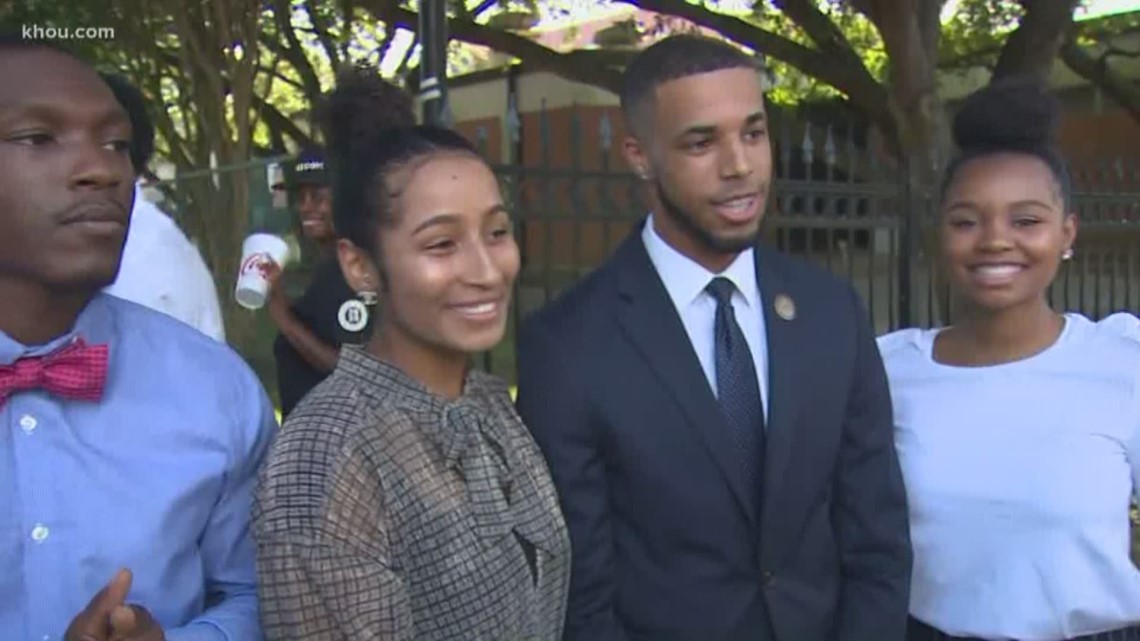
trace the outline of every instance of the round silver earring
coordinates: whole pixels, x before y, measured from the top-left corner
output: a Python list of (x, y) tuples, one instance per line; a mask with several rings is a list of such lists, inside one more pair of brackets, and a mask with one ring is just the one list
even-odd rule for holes
[(1069, 248), (1063, 252), (1062, 256), (1062, 260), (1066, 261), (1072, 259), (1074, 255), (1073, 249)]
[(361, 331), (367, 326), (369, 315), (368, 309), (364, 302), (358, 299), (348, 299), (340, 307), (338, 311), (338, 323), (343, 330), (350, 333), (355, 333)]

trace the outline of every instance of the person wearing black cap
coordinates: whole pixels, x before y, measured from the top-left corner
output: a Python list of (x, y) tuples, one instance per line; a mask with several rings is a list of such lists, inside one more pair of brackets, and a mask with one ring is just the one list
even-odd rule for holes
[(370, 333), (371, 322), (353, 332), (352, 323), (341, 324), (338, 320), (341, 308), (351, 301), (358, 301), (358, 297), (345, 281), (335, 254), (335, 238), (331, 213), (331, 192), (323, 152), (314, 149), (302, 152), (289, 173), (288, 183), (291, 199), (298, 212), (303, 234), (317, 247), (320, 254), (312, 279), (302, 296), (294, 302), (289, 300), (282, 285), (280, 270), (272, 270), (268, 274), (271, 286), (267, 307), (271, 318), (279, 331), (274, 347), (282, 416), (287, 416), (301, 399), (333, 370), (339, 357), (341, 344), (362, 344)]

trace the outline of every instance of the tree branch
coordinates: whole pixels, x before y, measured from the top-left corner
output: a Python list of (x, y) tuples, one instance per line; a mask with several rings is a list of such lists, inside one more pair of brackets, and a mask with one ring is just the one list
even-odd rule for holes
[(1103, 41), (1116, 38), (1127, 33), (1136, 33), (1138, 25), (1111, 20), (1104, 22), (1095, 21), (1079, 23), (1079, 34), (1084, 38), (1096, 41)]
[(313, 138), (299, 127), (295, 123), (262, 97), (258, 95), (253, 95), (253, 107), (263, 119), (270, 131), (285, 135), (291, 138), (301, 147), (310, 146), (314, 143)]
[(479, 5), (478, 5), (469, 11), (470, 17), (473, 19), (477, 19), (484, 13), (498, 4), (500, 0), (482, 0)]
[(286, 59), (297, 72), (303, 85), (306, 98), (311, 101), (320, 96), (322, 92), (319, 77), (308, 59), (292, 25), (290, 9), (290, 0), (274, 0), (274, 16), (279, 38), (284, 37), (285, 44), (265, 34), (260, 37), (261, 43), (268, 49)]
[(848, 65), (853, 61), (865, 70), (865, 65), (854, 51), (845, 35), (833, 21), (819, 9), (818, 4), (815, 0), (772, 0), (774, 4), (789, 18), (804, 30), (820, 50), (833, 55), (838, 54), (848, 59)]
[(1028, 74), (1044, 78), (1049, 71), (1061, 48), (1073, 23), (1073, 14), (1081, 0), (1051, 0), (1022, 3), (1026, 10), (1017, 27), (1007, 38), (994, 70), (994, 79), (1015, 74)]
[(260, 45), (286, 62), (298, 73), (299, 81), (287, 77), (277, 69), (272, 72), (281, 79), (297, 89), (308, 98), (314, 91), (319, 94), (320, 90), (319, 80), (312, 66), (303, 55), (299, 59), (295, 50), (285, 47), (270, 35), (263, 32), (259, 36)]
[(219, 42), (223, 44), (222, 50), (237, 40), (237, 36), (233, 30), (234, 25), (229, 15), (227, 2), (208, 1), (210, 6), (213, 10), (213, 18), (212, 32), (220, 34)]
[[(280, 56), (274, 56), (271, 69), (267, 69), (262, 65), (257, 65), (253, 71), (255, 82), (261, 79), (262, 87), (255, 86), (252, 93), (252, 106), (255, 111), (254, 123), (265, 123), (271, 139), (270, 145), (272, 149), (282, 150), (286, 148), (280, 131), (273, 128), (265, 114), (257, 106), (261, 96), (273, 96), (273, 92), (276, 82), (280, 77), (277, 69), (283, 60)], [(258, 147), (254, 143), (254, 148)]]
[(783, 61), (802, 70), (809, 75), (818, 77), (831, 84), (825, 77), (835, 75), (835, 60), (819, 50), (810, 48), (784, 37), (763, 29), (740, 18), (719, 13), (698, 5), (693, 5), (684, 0), (620, 0), (645, 10), (675, 16), (716, 31), (730, 39), (762, 52), (767, 56)]
[[(185, 91), (180, 91), (181, 97), (188, 99), (192, 96), (210, 96), (211, 99), (198, 104), (197, 109), (185, 112), (198, 116), (198, 125), (202, 128), (219, 128), (218, 141), (229, 137), (221, 133), (228, 125), (225, 115), (224, 101), (219, 98), (225, 95), (224, 84), (222, 74), (219, 70), (223, 64), (217, 58), (218, 52), (207, 43), (203, 15), (190, 16), (183, 12), (174, 12), (175, 28), (182, 46), (179, 51), (182, 57), (185, 75), (189, 81)], [(186, 6), (189, 11), (195, 4), (190, 4)], [(198, 10), (204, 9), (199, 5)]]
[[(572, 58), (546, 47), (523, 36), (495, 29), (472, 22), (453, 18), (447, 22), (450, 36), (468, 43), (491, 48), (525, 60), (528, 65), (548, 70), (561, 76), (582, 83), (604, 88), (617, 94), (621, 83), (620, 73), (613, 69), (575, 64)], [(414, 31), (418, 27), (416, 14), (384, 0), (362, 0), (359, 5), (390, 26), (396, 26)]]
[(1102, 56), (1106, 61), (1113, 57), (1120, 57), (1132, 59), (1135, 58), (1140, 57), (1140, 49), (1127, 49), (1119, 46), (1109, 45)]
[(294, 79), (287, 77), (279, 70), (275, 68), (270, 68), (260, 64), (257, 70), (259, 73), (269, 75), (273, 77), (274, 81), (279, 81), (304, 94), (305, 88), (301, 83)]
[[(255, 125), (253, 108), (254, 84), (261, 51), (258, 40), (258, 23), (257, 19), (259, 0), (244, 0), (244, 6), (237, 5), (238, 17), (236, 21), (238, 42), (242, 43), (242, 55), (239, 57), (233, 48), (225, 47), (229, 51), (228, 60), (231, 71), (231, 92), (233, 99), (235, 130), (235, 156), (239, 159), (247, 157), (251, 146)], [(214, 0), (221, 2), (232, 3), (232, 0)], [(218, 43), (224, 47), (225, 43)]]
[[(837, 49), (820, 50), (810, 48), (741, 19), (719, 13), (683, 0), (620, 0), (649, 11), (676, 16), (718, 32), (730, 39), (761, 52), (766, 56), (780, 60), (834, 87), (845, 94), (876, 123), (890, 131), (893, 127), (886, 88), (875, 79), (860, 60), (853, 61), (841, 55), (842, 42), (830, 41), (823, 33), (830, 30), (817, 24), (817, 35)], [(785, 5), (794, 5), (794, 9), (803, 12), (803, 18), (810, 23), (820, 17), (829, 22), (828, 18), (812, 6), (815, 15), (810, 15), (803, 5), (811, 3), (807, 0), (785, 0)]]
[(918, 0), (917, 15), (920, 33), (928, 61), (938, 61), (938, 51), (941, 38), (941, 15), (945, 0)]
[(385, 34), (383, 39), (376, 48), (377, 62), (377, 66), (382, 65), (391, 48), (396, 36), (399, 32), (399, 29), (391, 25), (385, 25)]
[(1128, 78), (1112, 69), (1104, 58), (1099, 59), (1076, 42), (1075, 35), (1070, 32), (1070, 37), (1065, 40), (1060, 49), (1060, 57), (1070, 69), (1099, 88), (1115, 102), (1128, 112), (1133, 119), (1140, 124), (1140, 88)]
[(409, 74), (412, 55), (415, 49), (420, 43), (420, 35), (418, 32), (413, 35), (413, 40), (406, 49), (395, 72), (395, 76), (403, 78)]
[[(773, 0), (773, 4), (779, 8), (809, 36), (828, 60), (828, 64), (836, 74), (848, 77), (852, 84), (881, 87), (868, 70), (862, 58), (853, 48), (847, 37), (836, 23), (819, 9), (819, 3), (815, 0)], [(777, 52), (765, 52), (788, 63), (817, 78), (832, 85), (851, 96), (857, 102), (861, 102), (848, 88), (832, 82), (827, 76), (821, 75), (798, 64), (794, 61), (782, 58)], [(875, 110), (869, 105), (862, 105), (873, 114)], [(886, 91), (882, 91), (881, 95), (885, 104)]]
[[(333, 69), (339, 69), (344, 62), (332, 37), (329, 26), (322, 15), (321, 16), (311, 0), (306, 0), (304, 6), (316, 36), (326, 53)], [(351, 16), (344, 16), (346, 33), (351, 33)]]
[(900, 153), (905, 154), (939, 145), (938, 137), (941, 127), (941, 115), (936, 83), (936, 59), (929, 55), (930, 47), (925, 39), (923, 26), (920, 22), (920, 0), (865, 0), (856, 4), (876, 27), (882, 39), (890, 61), (890, 107), (894, 129), (883, 129), (897, 146)]

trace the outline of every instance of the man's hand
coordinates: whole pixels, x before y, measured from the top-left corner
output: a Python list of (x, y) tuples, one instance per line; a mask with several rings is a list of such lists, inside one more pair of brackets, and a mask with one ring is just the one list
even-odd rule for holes
[(117, 607), (110, 615), (111, 631), (110, 641), (165, 641), (164, 633), (162, 629), (145, 608), (131, 604)]
[(132, 576), (129, 570), (123, 569), (101, 590), (92, 599), (82, 612), (73, 619), (64, 636), (65, 641), (164, 641), (164, 633), (148, 612), (140, 606), (126, 604), (125, 600), (132, 584)]
[(282, 282), (283, 270), (278, 264), (272, 261), (265, 261), (260, 267), (262, 273), (268, 283), (268, 292), (267, 307), (270, 314), (275, 316), (283, 311), (288, 310), (290, 303), (285, 293), (285, 289)]
[(132, 578), (129, 570), (120, 570), (108, 584), (94, 596), (82, 612), (74, 618), (65, 633), (65, 641), (109, 641), (111, 633), (110, 617), (113, 610), (123, 605), (131, 584)]

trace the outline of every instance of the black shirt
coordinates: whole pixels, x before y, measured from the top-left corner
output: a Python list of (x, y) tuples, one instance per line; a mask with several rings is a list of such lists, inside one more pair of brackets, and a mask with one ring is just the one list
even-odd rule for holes
[[(292, 306), (292, 310), (299, 320), (321, 341), (338, 349), (344, 344), (363, 344), (371, 333), (373, 318), (369, 318), (368, 324), (361, 332), (349, 333), (338, 324), (338, 313), (342, 304), (358, 297), (345, 281), (337, 260), (334, 256), (322, 260), (315, 268), (312, 280), (303, 294)], [(282, 416), (286, 417), (305, 395), (328, 375), (312, 367), (283, 335), (279, 334), (274, 345), (274, 355), (276, 359)]]

